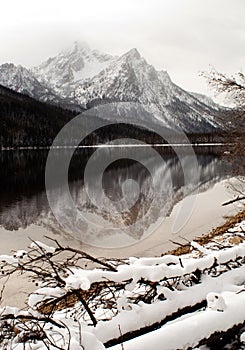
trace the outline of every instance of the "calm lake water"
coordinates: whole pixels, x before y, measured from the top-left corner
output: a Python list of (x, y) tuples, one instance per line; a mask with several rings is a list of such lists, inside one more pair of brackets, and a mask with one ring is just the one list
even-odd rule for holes
[[(160, 226), (164, 228), (164, 218), (170, 217), (174, 211), (175, 206), (186, 198), (198, 192), (197, 197), (225, 179), (233, 176), (232, 164), (224, 162), (212, 147), (200, 147), (196, 152), (196, 168), (194, 169), (191, 159), (192, 155), (186, 150), (181, 153), (181, 157), (162, 148), (155, 148), (160, 156), (154, 157), (147, 153), (146, 148), (130, 148), (130, 156), (125, 157), (123, 147), (117, 150), (103, 149), (104, 154), (93, 155), (93, 166), (84, 181), (87, 162), (95, 150), (81, 149), (75, 152), (69, 167), (69, 189), (74, 205), (72, 209), (65, 195), (65, 185), (59, 173), (55, 172), (49, 190), (49, 196), (53, 202), (54, 215), (50, 207), (45, 189), (45, 167), (48, 150), (13, 150), (0, 152), (0, 164), (1, 168), (0, 177), (1, 184), (0, 193), (0, 234), (3, 250), (8, 250), (12, 243), (14, 249), (21, 248), (22, 238), (41, 239), (45, 234), (68, 244), (83, 244), (104, 248), (118, 248), (136, 244), (146, 238)], [(67, 150), (63, 149), (55, 150), (55, 156), (52, 163), (55, 168), (65, 160)], [(184, 213), (183, 225), (192, 213)], [(189, 202), (189, 206), (196, 205)], [(190, 206), (189, 211), (194, 211)], [(86, 180), (89, 184), (86, 188)]]

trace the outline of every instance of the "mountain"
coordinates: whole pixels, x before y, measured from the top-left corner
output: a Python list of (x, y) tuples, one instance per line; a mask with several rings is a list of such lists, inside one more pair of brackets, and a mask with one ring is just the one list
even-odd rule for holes
[[(54, 105), (38, 101), (26, 95), (24, 95), (0, 85), (0, 148), (11, 147), (27, 147), (32, 146), (43, 147), (50, 146), (60, 130), (77, 114), (77, 112), (63, 109)], [(130, 128), (125, 124), (113, 124), (113, 125), (100, 129), (88, 136), (83, 142), (83, 144), (95, 144), (107, 142), (113, 139), (130, 137), (138, 140), (152, 142), (158, 142), (156, 135), (147, 129), (141, 127), (133, 126)], [(81, 128), (85, 127), (92, 128), (96, 125), (103, 125), (102, 120), (95, 115), (87, 114), (83, 113), (81, 123)], [(73, 130), (68, 129), (63, 139), (61, 144), (68, 145), (75, 140), (81, 142), (81, 129)]]
[(204, 104), (214, 109), (219, 110), (220, 110), (221, 106), (213, 101), (211, 98), (203, 94), (192, 92), (189, 93), (192, 95), (193, 95), (193, 97), (197, 99)]
[(76, 43), (73, 48), (49, 59), (40, 65), (29, 70), (23, 67), (6, 64), (0, 66), (0, 84), (11, 88), (16, 91), (22, 92), (41, 101), (57, 104), (61, 106), (78, 112), (94, 107), (93, 111), (97, 117), (109, 119), (115, 122), (125, 116), (125, 120), (130, 119), (132, 114), (140, 124), (143, 120), (153, 125), (159, 125), (166, 128), (183, 130), (188, 133), (209, 132), (224, 127), (223, 116), (225, 110), (204, 96), (198, 94), (187, 92), (172, 82), (166, 71), (158, 71), (141, 56), (137, 49), (133, 49), (119, 57), (113, 56), (90, 49), (87, 45)]
[(53, 89), (58, 94), (63, 97), (73, 97), (74, 88), (82, 84), (86, 80), (91, 78), (99, 73), (115, 60), (115, 57), (95, 50), (91, 50), (87, 44), (75, 42), (74, 47), (70, 50), (62, 52), (55, 57), (50, 58), (39, 66), (33, 68), (32, 73), (36, 76), (39, 81)]
[(67, 98), (63, 98), (57, 94), (56, 94), (54, 90), (46, 84), (40, 82), (37, 78), (32, 72), (32, 71), (20, 65), (17, 66), (12, 63), (7, 63), (0, 65), (0, 84), (10, 89), (38, 100), (44, 102), (61, 106), (66, 109), (74, 110), (75, 111), (80, 112), (84, 110), (71, 99)]
[(0, 70), (1, 84), (20, 93), (25, 94), (31, 97), (38, 97), (41, 101), (45, 101), (45, 102), (54, 100), (57, 96), (53, 94), (52, 90), (45, 85), (41, 84), (37, 79), (31, 72), (31, 71), (25, 68), (20, 65), (17, 66), (12, 63), (7, 63), (0, 66)]
[(210, 131), (215, 129), (221, 127), (221, 123), (215, 118), (220, 114), (220, 109), (204, 102), (203, 98), (201, 99), (175, 85), (171, 80), (166, 71), (158, 71), (143, 58), (136, 49), (132, 49), (121, 57), (116, 60), (104, 70), (75, 89), (74, 95), (76, 102), (82, 105), (86, 109), (105, 103), (114, 102), (119, 103), (122, 109), (121, 101), (125, 103), (125, 107), (130, 115), (129, 110), (129, 103), (134, 109), (136, 102), (140, 107), (140, 114), (145, 114), (142, 109), (148, 114), (147, 118), (169, 128), (176, 129), (181, 129), (187, 132)]

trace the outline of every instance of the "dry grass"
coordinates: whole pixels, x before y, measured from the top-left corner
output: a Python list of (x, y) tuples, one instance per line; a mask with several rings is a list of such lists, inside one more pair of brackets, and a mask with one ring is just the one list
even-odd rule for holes
[[(212, 241), (213, 238), (217, 238), (219, 235), (222, 239), (222, 235), (228, 231), (228, 229), (233, 228), (236, 224), (241, 222), (241, 221), (245, 220), (245, 209), (244, 209), (238, 213), (234, 216), (227, 218), (227, 221), (223, 224), (215, 228), (210, 232), (206, 235), (204, 235), (196, 239), (195, 241), (201, 245), (204, 245)], [(190, 244), (186, 244), (173, 250), (167, 252), (166, 254), (170, 254), (180, 256), (178, 255), (186, 254), (190, 253)], [(241, 237), (235, 236), (234, 235), (232, 244), (239, 244), (244, 239)]]

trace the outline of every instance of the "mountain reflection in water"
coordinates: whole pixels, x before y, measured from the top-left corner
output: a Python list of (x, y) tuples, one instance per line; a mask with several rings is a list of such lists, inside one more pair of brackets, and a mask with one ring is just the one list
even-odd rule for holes
[[(95, 185), (89, 198), (84, 186), (84, 169), (92, 151), (81, 149), (74, 154), (69, 170), (69, 184), (72, 197), (78, 209), (83, 211), (88, 219), (79, 223), (80, 233), (74, 232), (79, 240), (95, 244), (99, 241), (102, 247), (104, 238), (108, 242), (108, 236), (115, 234), (115, 230), (103, 230), (99, 224), (96, 230), (90, 228), (90, 222), (110, 223), (112, 228), (118, 228), (130, 226), (145, 216), (155, 196), (158, 204), (153, 210), (142, 226), (136, 230), (130, 230), (127, 235), (127, 242), (132, 243), (144, 238), (145, 233), (152, 223), (162, 215), (169, 216), (175, 204), (196, 189), (196, 185), (191, 186), (192, 171), (191, 167), (188, 175), (189, 186), (185, 184), (182, 167), (180, 162), (175, 154), (166, 154), (164, 149), (161, 153), (162, 160), (160, 164), (153, 159), (145, 159), (151, 169), (151, 173), (139, 162), (129, 159), (122, 159), (115, 161), (107, 167), (102, 179), (104, 193), (112, 203), (115, 202), (115, 211), (111, 208), (109, 212), (101, 200), (99, 209), (93, 202), (93, 197), (98, 203), (101, 194), (97, 190), (98, 174), (94, 173), (92, 181)], [(57, 222), (50, 209), (45, 190), (45, 169), (47, 150), (24, 150), (22, 151), (10, 151), (0, 152), (0, 163), (1, 167), (0, 178), (1, 182), (0, 197), (0, 226), (6, 230), (11, 231), (26, 228), (32, 224), (43, 226), (53, 232), (72, 235), (71, 231), (63, 229)], [(223, 179), (232, 175), (232, 164), (227, 164), (210, 150), (197, 153), (199, 180), (198, 187), (200, 191), (204, 191)], [(66, 207), (62, 189), (64, 185), (54, 178), (52, 194), (63, 213), (64, 220), (73, 214)], [(134, 180), (138, 187), (137, 198), (132, 198), (133, 204), (128, 211), (118, 207), (117, 203), (124, 197), (134, 196), (134, 187), (131, 192), (129, 185), (125, 194), (123, 184), (129, 179)], [(57, 150), (57, 161), (62, 161), (64, 150)], [(152, 176), (162, 190), (155, 193)], [(188, 153), (183, 158), (183, 162), (186, 162), (188, 168)], [(126, 241), (122, 237), (122, 242), (118, 242), (118, 247)], [(142, 158), (144, 158), (144, 149), (141, 148)]]

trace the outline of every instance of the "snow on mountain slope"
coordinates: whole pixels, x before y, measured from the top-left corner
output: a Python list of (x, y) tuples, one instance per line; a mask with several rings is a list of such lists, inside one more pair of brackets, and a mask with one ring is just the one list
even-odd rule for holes
[(72, 94), (74, 87), (97, 74), (109, 65), (115, 59), (112, 55), (105, 54), (95, 50), (91, 50), (86, 44), (75, 42), (74, 47), (70, 50), (62, 52), (55, 57), (50, 58), (39, 66), (32, 69), (33, 75), (34, 73), (38, 80), (53, 88), (55, 92), (65, 97)]
[(63, 107), (79, 111), (93, 107), (104, 106), (100, 111), (97, 107), (97, 116), (104, 117), (104, 112), (115, 115), (114, 121), (117, 122), (117, 117), (114, 113), (115, 105), (106, 108), (104, 104), (121, 103), (117, 109), (119, 116), (123, 115), (129, 118), (133, 112), (137, 120), (148, 120), (148, 122), (172, 129), (181, 129), (187, 132), (201, 132), (210, 131), (215, 128), (223, 126), (222, 115), (223, 110), (217, 105), (209, 101), (205, 96), (187, 92), (173, 83), (166, 71), (158, 71), (144, 59), (136, 49), (131, 50), (120, 57), (116, 57), (93, 50), (84, 44), (75, 43), (73, 48), (54, 57), (50, 58), (39, 66), (28, 70), (24, 67), (7, 64), (0, 66), (0, 84), (19, 92), (25, 93), (41, 101), (57, 103)]
[(28, 96), (40, 101), (61, 106), (66, 109), (73, 110), (79, 112), (83, 110), (79, 105), (76, 105), (72, 99), (61, 97), (55, 93), (53, 89), (46, 84), (40, 82), (31, 71), (24, 67), (20, 65), (17, 66), (11, 63), (6, 63), (1, 65), (0, 66), (0, 84), (5, 87), (17, 92)]
[(90, 80), (86, 81), (83, 85), (78, 87), (75, 92), (75, 97), (79, 102), (85, 106), (92, 99), (96, 98), (101, 99), (105, 98), (114, 99), (125, 102), (140, 102), (145, 103), (152, 102), (156, 102), (156, 96), (153, 94), (157, 91), (165, 103), (168, 99), (168, 94), (166, 90), (162, 89), (162, 82), (159, 78), (153, 66), (148, 65), (144, 59), (140, 55), (136, 49), (132, 49), (114, 62), (99, 74)]
[(17, 66), (11, 63), (7, 63), (0, 66), (0, 84), (15, 91), (35, 98), (37, 95), (39, 98), (39, 100), (46, 101), (51, 101), (56, 98), (55, 94), (46, 86), (40, 83), (31, 72), (27, 69), (19, 65)]
[(219, 123), (215, 121), (215, 117), (217, 110), (199, 100), (191, 94), (183, 90), (172, 82), (167, 72), (163, 71), (157, 71), (153, 66), (149, 65), (136, 49), (133, 49), (128, 52), (116, 60), (104, 70), (91, 79), (86, 81), (75, 89), (74, 97), (79, 104), (86, 108), (108, 102), (128, 102), (140, 104), (152, 117), (156, 121), (167, 127), (174, 128), (180, 128), (189, 132), (194, 132), (201, 129), (207, 131), (219, 126)]
[(212, 98), (209, 97), (205, 95), (193, 92), (190, 92), (191, 96), (192, 95), (201, 102), (208, 106), (217, 110), (219, 110), (221, 106), (213, 101)]

